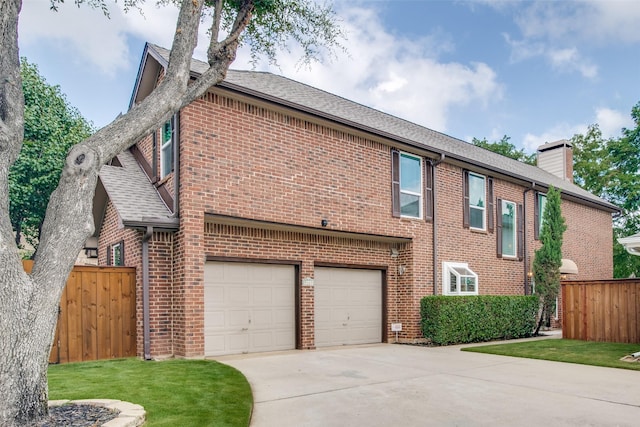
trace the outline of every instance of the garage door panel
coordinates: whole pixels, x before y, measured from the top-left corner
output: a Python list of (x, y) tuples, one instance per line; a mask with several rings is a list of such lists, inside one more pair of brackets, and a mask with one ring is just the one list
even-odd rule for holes
[(248, 310), (227, 310), (226, 312), (225, 327), (235, 328), (240, 329), (248, 324), (248, 319), (249, 321), (250, 314)]
[(295, 348), (295, 338), (290, 333), (290, 331), (286, 330), (277, 330), (273, 332), (275, 346), (283, 350), (291, 349)]
[(355, 327), (350, 330), (349, 335), (349, 339), (352, 344), (362, 344), (375, 342), (379, 342), (380, 332), (380, 328), (368, 327), (359, 328)]
[(317, 347), (336, 345), (369, 343), (382, 342), (382, 273), (378, 270), (372, 270), (341, 268), (317, 267), (314, 272), (315, 280), (315, 338)]
[(375, 307), (371, 308), (357, 308), (353, 310), (349, 314), (349, 322), (355, 323), (360, 322), (371, 322), (371, 319), (375, 319), (380, 318), (380, 307)]
[(275, 327), (289, 327), (290, 323), (295, 322), (294, 314), (287, 308), (283, 308), (279, 309), (273, 309), (272, 314), (273, 323)]
[(285, 305), (290, 306), (288, 305), (294, 304), (295, 296), (291, 291), (291, 284), (285, 286), (281, 286), (272, 288), (272, 296), (274, 301), (281, 305)]
[(205, 265), (205, 355), (213, 356), (218, 355), (291, 349), (295, 348), (295, 270), (294, 266), (265, 264), (222, 262), (210, 262)]
[(207, 333), (205, 328), (205, 336), (207, 337), (205, 340), (205, 354), (207, 355), (218, 354), (225, 351), (226, 346), (224, 341), (226, 340), (225, 336), (220, 335), (216, 335), (212, 333)]
[(205, 311), (205, 317), (209, 319), (207, 325), (208, 329), (214, 329), (224, 328), (225, 324), (225, 313), (222, 311)]
[(240, 353), (248, 348), (249, 342), (249, 335), (246, 333), (239, 332), (234, 334), (228, 334), (225, 336), (227, 349), (232, 353), (229, 354), (236, 353)]
[(271, 288), (266, 287), (262, 288), (258, 288), (256, 284), (256, 288), (252, 289), (252, 294), (251, 303), (256, 306), (260, 306), (266, 304), (271, 305), (273, 300)]
[(248, 304), (250, 301), (250, 293), (249, 289), (245, 286), (237, 286), (226, 288), (224, 292), (224, 296), (221, 302), (222, 304), (231, 306), (239, 304)]

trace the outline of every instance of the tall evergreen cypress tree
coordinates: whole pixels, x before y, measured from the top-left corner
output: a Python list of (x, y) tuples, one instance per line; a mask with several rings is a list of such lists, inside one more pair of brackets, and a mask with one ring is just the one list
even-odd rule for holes
[(535, 293), (539, 295), (541, 304), (540, 317), (535, 333), (537, 335), (543, 323), (549, 320), (551, 314), (554, 310), (560, 287), (560, 269), (562, 261), (562, 250), (563, 234), (566, 229), (565, 221), (561, 214), (561, 203), (560, 192), (550, 185), (543, 214), (543, 221), (540, 234), (541, 248), (536, 250), (533, 265), (533, 271), (535, 283)]

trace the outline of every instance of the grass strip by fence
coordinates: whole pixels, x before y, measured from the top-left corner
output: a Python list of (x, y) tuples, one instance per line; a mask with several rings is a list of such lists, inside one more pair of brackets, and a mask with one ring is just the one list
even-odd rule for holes
[(588, 365), (635, 370), (640, 370), (640, 362), (626, 362), (619, 359), (634, 353), (640, 351), (640, 344), (596, 342), (561, 339), (544, 339), (514, 343), (510, 343), (465, 347), (461, 351), (484, 353), (516, 357), (546, 360)]

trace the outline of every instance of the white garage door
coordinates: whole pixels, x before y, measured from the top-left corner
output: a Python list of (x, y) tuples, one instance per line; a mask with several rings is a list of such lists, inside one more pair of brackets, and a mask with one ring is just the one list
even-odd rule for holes
[(286, 265), (222, 262), (209, 262), (205, 264), (204, 283), (204, 312), (205, 356), (209, 356), (294, 349), (295, 343), (295, 267)]
[(357, 269), (316, 267), (314, 275), (315, 279), (315, 343), (317, 347), (352, 344), (375, 343), (382, 342), (382, 271)]

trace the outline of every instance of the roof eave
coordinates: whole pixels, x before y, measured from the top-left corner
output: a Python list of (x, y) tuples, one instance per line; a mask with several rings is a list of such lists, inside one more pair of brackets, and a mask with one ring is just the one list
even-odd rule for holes
[(139, 220), (123, 220), (123, 225), (127, 228), (131, 228), (136, 229), (145, 230), (149, 227), (153, 228), (157, 231), (164, 231), (173, 232), (179, 229), (179, 218), (143, 218)]

